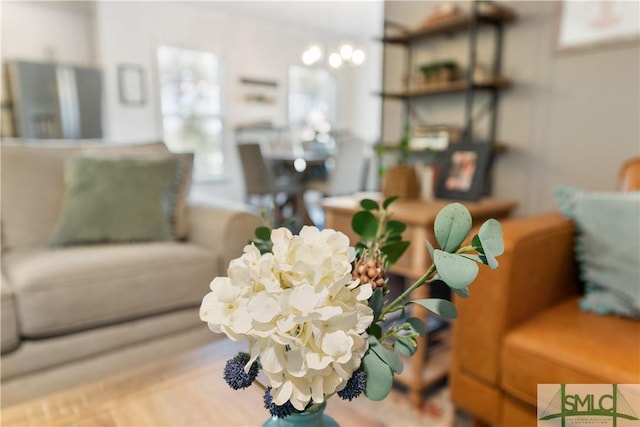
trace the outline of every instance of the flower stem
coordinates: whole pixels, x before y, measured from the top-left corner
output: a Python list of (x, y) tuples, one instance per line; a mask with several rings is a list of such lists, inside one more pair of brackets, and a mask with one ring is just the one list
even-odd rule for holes
[(260, 381), (256, 378), (255, 380), (254, 378), (254, 384), (258, 386), (258, 387), (264, 391), (268, 390), (267, 389), (267, 387)]
[(435, 274), (436, 270), (435, 264), (432, 264), (428, 271), (408, 288), (399, 296), (386, 307), (382, 312), (380, 316), (381, 317), (389, 313), (397, 310), (403, 306), (403, 302), (405, 298), (409, 295), (415, 290), (429, 280)]

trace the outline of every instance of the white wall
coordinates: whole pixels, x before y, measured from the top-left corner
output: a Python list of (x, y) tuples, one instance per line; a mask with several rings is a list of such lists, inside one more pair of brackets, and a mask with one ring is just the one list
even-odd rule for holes
[[(38, 59), (101, 66), (105, 73), (105, 138), (117, 142), (158, 140), (162, 138), (155, 61), (155, 49), (162, 44), (213, 52), (221, 57), (224, 77), (224, 113), (227, 180), (222, 183), (196, 186), (200, 195), (212, 194), (237, 200), (244, 198), (241, 172), (231, 131), (237, 124), (266, 119), (278, 125), (287, 125), (287, 77), (289, 65), (300, 64), (301, 52), (314, 42), (334, 46), (346, 38), (332, 35), (322, 28), (310, 25), (286, 23), (282, 20), (261, 18), (250, 13), (252, 9), (248, 3), (239, 9), (223, 2), (147, 1), (51, 2), (2, 2), (2, 58)], [(380, 80), (381, 49), (370, 34), (354, 36), (353, 30), (348, 39), (366, 48), (368, 57), (364, 65), (356, 69), (343, 68), (335, 72), (338, 88), (338, 129), (348, 129), (372, 143), (379, 138), (379, 99), (371, 94), (379, 90)], [(134, 64), (143, 66), (146, 73), (147, 102), (143, 107), (124, 106), (118, 99), (117, 69), (120, 64)], [(278, 80), (278, 103), (273, 106), (246, 103), (240, 98), (244, 90), (239, 83), (240, 76)], [(381, 32), (383, 8), (381, 2), (372, 2), (366, 21), (379, 21)], [(286, 9), (294, 3), (278, 2), (272, 6)], [(335, 16), (345, 19), (340, 13), (340, 5), (335, 2)], [(351, 29), (359, 27), (355, 20)]]
[[(155, 64), (155, 48), (162, 44), (212, 52), (221, 58), (224, 78), (223, 103), (225, 134), (225, 163), (228, 179), (223, 183), (209, 184), (205, 192), (239, 200), (243, 199), (243, 184), (232, 132), (235, 125), (260, 120), (268, 120), (277, 125), (287, 125), (287, 84), (288, 66), (300, 63), (301, 52), (313, 43), (324, 42), (330, 45), (336, 44), (342, 39), (322, 32), (270, 22), (248, 15), (217, 9), (215, 3), (177, 2), (98, 2), (96, 7), (97, 41), (99, 61), (106, 74), (106, 101), (108, 138), (116, 141), (160, 139), (162, 134), (159, 110), (159, 101), (156, 96), (157, 78)], [(377, 138), (379, 123), (378, 101), (371, 94), (379, 83), (379, 55), (374, 52), (364, 66), (358, 69), (343, 69), (335, 72), (338, 84), (338, 129), (348, 129), (372, 141)], [(148, 103), (141, 107), (121, 106), (117, 96), (117, 66), (126, 63), (141, 64), (147, 72)], [(241, 101), (242, 88), (239, 82), (240, 77), (251, 77), (278, 81), (278, 103), (270, 106), (259, 106)], [(200, 195), (205, 186), (200, 186)]]
[[(619, 165), (626, 159), (640, 154), (640, 49), (638, 44), (606, 49), (594, 49), (570, 54), (555, 52), (555, 40), (558, 6), (557, 2), (514, 1), (505, 3), (514, 9), (519, 16), (518, 20), (506, 27), (503, 56), (503, 73), (515, 82), (511, 89), (502, 92), (498, 123), (498, 139), (509, 145), (509, 151), (499, 156), (494, 167), (494, 197), (519, 200), (521, 215), (555, 209), (553, 194), (554, 187), (561, 184), (578, 186), (590, 190), (614, 190)], [(453, 95), (427, 99), (420, 109), (430, 120), (461, 123), (464, 109), (464, 96)], [(426, 16), (433, 2), (393, 1), (385, 4), (385, 19), (403, 23), (410, 27), (417, 27)], [(465, 65), (468, 52), (466, 35), (460, 35), (426, 44), (420, 60), (455, 58)], [(384, 108), (385, 138), (395, 137), (391, 132), (401, 130), (397, 108)], [(479, 58), (490, 62), (492, 33), (486, 29), (482, 31)], [(390, 55), (385, 65), (385, 73), (398, 84), (401, 61)]]
[(53, 61), (83, 65), (94, 65), (95, 59), (93, 32), (93, 17), (92, 8), (88, 2), (49, 2), (3, 1), (1, 7), (2, 24), (0, 28), (2, 39), (2, 60), (15, 59), (37, 61)]

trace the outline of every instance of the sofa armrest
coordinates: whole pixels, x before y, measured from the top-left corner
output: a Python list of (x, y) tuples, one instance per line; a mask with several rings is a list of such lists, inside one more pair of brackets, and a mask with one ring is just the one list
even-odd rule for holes
[(505, 245), (505, 253), (497, 259), (500, 264), (498, 269), (481, 268), (477, 278), (470, 288), (472, 298), (456, 298), (455, 302), (460, 316), (454, 323), (454, 358), (458, 368), (466, 371), (491, 384), (498, 385), (501, 348), (504, 335), (513, 327), (558, 302), (578, 292), (578, 281), (577, 268), (574, 259), (574, 227), (571, 221), (556, 213), (551, 213), (524, 218), (502, 221)]
[(231, 260), (240, 256), (243, 249), (254, 236), (254, 229), (263, 224), (259, 216), (247, 210), (232, 208), (224, 208), (193, 204), (187, 204), (187, 214), (189, 229), (189, 241), (201, 246), (212, 249), (221, 255), (221, 263), (218, 267), (218, 272), (225, 273)]

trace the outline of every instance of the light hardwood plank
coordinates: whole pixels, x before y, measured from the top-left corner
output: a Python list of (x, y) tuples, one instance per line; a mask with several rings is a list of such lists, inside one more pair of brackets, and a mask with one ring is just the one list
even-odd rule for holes
[[(258, 426), (268, 418), (268, 412), (263, 407), (263, 393), (257, 386), (235, 392), (223, 381), (222, 372), (227, 359), (238, 351), (246, 349), (246, 344), (221, 340), (203, 348), (151, 364), (142, 368), (119, 374), (101, 381), (7, 408), (2, 411), (2, 426), (86, 426), (109, 427), (138, 426)], [(331, 415), (344, 427), (378, 426), (382, 425), (354, 405), (336, 398), (329, 399), (327, 412)]]

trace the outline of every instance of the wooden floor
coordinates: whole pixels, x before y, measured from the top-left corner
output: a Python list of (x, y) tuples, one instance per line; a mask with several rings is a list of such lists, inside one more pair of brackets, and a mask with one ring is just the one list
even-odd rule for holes
[[(267, 419), (269, 414), (262, 406), (262, 392), (257, 386), (236, 392), (229, 388), (222, 378), (222, 370), (227, 359), (238, 351), (246, 351), (243, 345), (225, 340), (220, 340), (205, 347), (91, 384), (6, 408), (2, 412), (1, 422), (3, 426), (218, 426), (258, 426)], [(342, 427), (353, 426), (368, 427), (383, 426), (369, 415), (348, 402), (335, 397), (328, 401), (327, 411)]]

